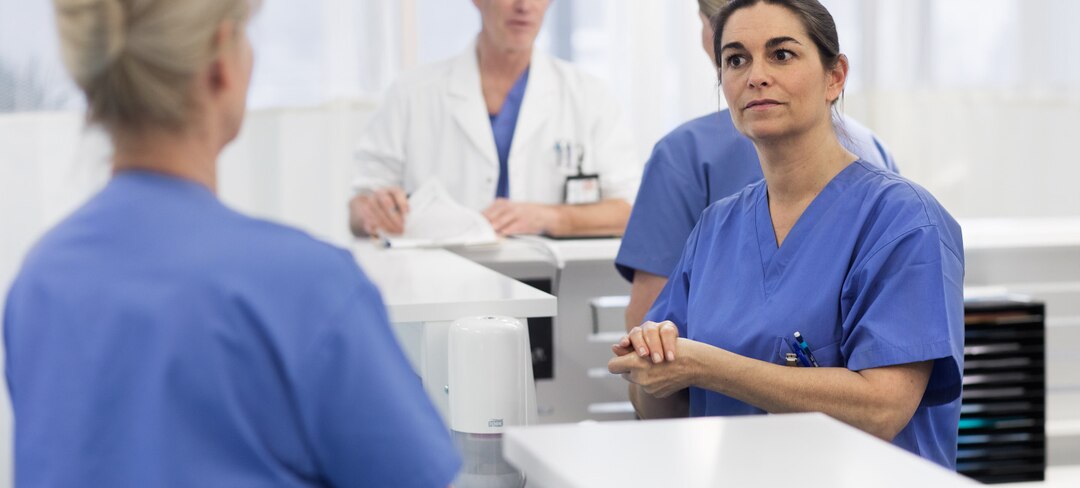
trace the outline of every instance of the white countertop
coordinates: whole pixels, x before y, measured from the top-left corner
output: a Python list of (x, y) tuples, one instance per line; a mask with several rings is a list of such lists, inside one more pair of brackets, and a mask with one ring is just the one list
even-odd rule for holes
[(976, 486), (975, 482), (821, 414), (780, 415), (546, 425), (509, 429), (504, 442), (504, 454), (507, 460), (526, 473), (531, 487), (679, 487), (683, 488), (729, 486), (818, 487), (929, 487)]
[(1076, 247), (1080, 247), (1080, 218), (1064, 218), (993, 219), (965, 219), (958, 221), (962, 228), (965, 250), (1017, 248)]
[(487, 264), (538, 262), (554, 264), (558, 261), (566, 262), (587, 261), (613, 261), (621, 243), (620, 238), (554, 239), (536, 236), (522, 236), (503, 239), (498, 244), (470, 247), (452, 248), (451, 251), (478, 263)]
[(440, 249), (385, 249), (370, 241), (358, 241), (354, 248), (354, 253), (367, 275), (379, 287), (392, 323), (446, 321), (475, 315), (502, 315), (522, 318), (555, 316), (557, 311), (555, 297), (500, 274), (448, 251)]

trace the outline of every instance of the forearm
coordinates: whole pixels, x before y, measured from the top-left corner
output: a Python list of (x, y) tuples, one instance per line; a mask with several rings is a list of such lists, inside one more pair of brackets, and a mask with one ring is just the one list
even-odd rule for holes
[[(892, 440), (910, 420), (925, 388), (925, 378), (921, 384), (897, 384), (897, 380), (910, 381), (906, 371), (891, 371), (880, 374), (893, 376), (887, 381), (874, 381), (862, 372), (856, 372), (843, 368), (787, 367), (741, 356), (709, 345), (697, 343), (696, 351), (689, 356), (694, 363), (691, 384), (729, 396), (772, 413), (801, 412), (821, 412), (885, 440)], [(868, 371), (882, 371), (908, 367), (926, 371), (925, 377), (930, 375), (927, 364), (897, 366)]]
[(689, 416), (689, 390), (683, 390), (665, 398), (657, 398), (644, 391), (640, 386), (629, 383), (629, 397), (638, 416), (643, 419), (684, 418)]
[(623, 235), (631, 210), (631, 205), (623, 199), (609, 199), (594, 204), (578, 205), (559, 205), (555, 206), (558, 217), (556, 222), (545, 231), (553, 236), (581, 235)]

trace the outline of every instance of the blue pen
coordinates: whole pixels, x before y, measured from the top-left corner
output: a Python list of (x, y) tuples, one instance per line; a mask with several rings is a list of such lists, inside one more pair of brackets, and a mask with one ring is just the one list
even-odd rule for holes
[(811, 364), (796, 342), (793, 341), (789, 343), (789, 346), (793, 352), (797, 357), (802, 365), (809, 368)]
[(812, 353), (810, 349), (808, 344), (802, 336), (800, 332), (796, 331), (794, 335), (795, 340), (798, 346), (806, 357), (807, 357), (814, 367), (818, 367), (819, 365)]

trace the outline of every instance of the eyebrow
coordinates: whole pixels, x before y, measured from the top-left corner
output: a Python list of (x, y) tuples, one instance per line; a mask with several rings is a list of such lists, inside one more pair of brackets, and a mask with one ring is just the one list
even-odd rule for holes
[(729, 49), (734, 49), (745, 50), (745, 48), (742, 43), (738, 42), (731, 42), (727, 44), (726, 44), (721, 48), (721, 52), (722, 52)]
[(797, 40), (791, 37), (785, 36), (783, 37), (779, 37), (773, 38), (767, 41), (765, 45), (766, 49), (770, 49), (776, 47), (785, 43), (790, 42), (801, 45)]
[[(771, 49), (788, 42), (792, 42), (801, 45), (797, 40), (789, 36), (783, 36), (770, 39), (765, 44), (766, 49)], [(729, 49), (746, 50), (745, 46), (740, 42), (737, 41), (726, 44), (721, 48), (721, 52)]]

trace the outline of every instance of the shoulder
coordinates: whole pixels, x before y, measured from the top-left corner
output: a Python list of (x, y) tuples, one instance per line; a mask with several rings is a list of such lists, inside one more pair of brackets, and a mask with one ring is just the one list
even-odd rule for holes
[(661, 143), (686, 145), (691, 144), (701, 147), (714, 146), (722, 146), (730, 141), (740, 138), (741, 134), (735, 129), (727, 110), (710, 113), (683, 123), (661, 138)]
[(766, 190), (766, 183), (763, 179), (748, 185), (739, 191), (712, 203), (702, 212), (701, 223), (707, 222), (711, 225), (720, 225), (730, 222), (733, 217), (741, 216), (753, 209), (762, 199)]
[(903, 177), (862, 160), (852, 163), (858, 165), (855, 169), (859, 174), (854, 178), (853, 185), (858, 189), (865, 214), (873, 216), (868, 223), (869, 228), (878, 230), (877, 234), (886, 242), (893, 240), (918, 229), (931, 228), (938, 237), (943, 245), (962, 261), (963, 250), (960, 226), (944, 207), (931, 193), (921, 186)]
[(284, 225), (242, 215), (237, 213), (235, 217), (239, 241), (249, 243), (251, 247), (238, 262), (285, 279), (314, 286), (324, 286), (335, 287), (356, 282), (357, 278), (366, 281), (350, 252), (318, 239), (299, 229)]
[(726, 110), (720, 110), (686, 122), (676, 127), (662, 138), (658, 146), (662, 145), (679, 146), (705, 149), (709, 152), (724, 152), (734, 144), (742, 144), (749, 148), (753, 149), (753, 143), (738, 131), (731, 120), (731, 114)]
[(212, 287), (225, 290), (250, 299), (251, 303), (256, 303), (272, 307), (285, 317), (305, 317), (313, 322), (327, 319), (337, 314), (350, 303), (360, 304), (373, 312), (382, 307), (381, 294), (361, 269), (351, 252), (316, 238), (299, 229), (259, 219), (238, 215), (235, 238), (238, 243), (224, 250), (219, 257), (222, 270), (214, 275)]
[(734, 144), (744, 144), (749, 151), (753, 151), (752, 144), (735, 129), (728, 112), (724, 111), (710, 113), (683, 123), (662, 137), (654, 146), (654, 159), (657, 159), (657, 155), (666, 154), (682, 155), (686, 158), (701, 161), (722, 160), (724, 155), (730, 155)]

